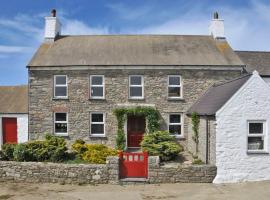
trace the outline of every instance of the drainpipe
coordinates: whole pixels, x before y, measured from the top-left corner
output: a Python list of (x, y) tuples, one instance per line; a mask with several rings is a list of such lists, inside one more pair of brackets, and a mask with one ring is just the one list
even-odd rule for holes
[(206, 164), (208, 164), (209, 156), (208, 157), (209, 151), (209, 123), (208, 116), (206, 116), (206, 158), (205, 158), (206, 160)]

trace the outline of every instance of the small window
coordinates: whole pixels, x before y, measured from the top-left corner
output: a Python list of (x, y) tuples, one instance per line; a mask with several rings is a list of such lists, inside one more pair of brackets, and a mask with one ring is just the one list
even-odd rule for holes
[(251, 122), (248, 122), (248, 150), (249, 152), (256, 151), (265, 151), (265, 122), (262, 122), (255, 121)]
[(67, 98), (68, 94), (67, 96), (67, 76), (65, 75), (55, 75), (54, 78), (54, 97), (57, 98)]
[(105, 97), (104, 80), (104, 76), (102, 75), (91, 75), (90, 78), (90, 98), (93, 99), (104, 99)]
[(182, 91), (181, 80), (181, 76), (175, 75), (169, 75), (168, 78), (168, 98), (172, 98), (173, 99), (178, 98), (182, 98)]
[(67, 113), (55, 113), (54, 120), (54, 133), (57, 135), (68, 135), (68, 117)]
[(90, 116), (91, 114), (90, 120), (91, 128), (90, 126), (91, 131), (91, 135), (94, 136), (104, 136), (105, 134), (105, 114), (103, 113), (91, 113)]
[(178, 136), (182, 136), (183, 135), (182, 130), (183, 126), (182, 128), (182, 115), (180, 114), (170, 114), (169, 117), (169, 126), (168, 124), (169, 133), (172, 135)]
[(143, 76), (137, 75), (132, 75), (130, 76), (129, 77), (129, 98), (132, 99), (143, 99), (144, 97), (144, 93)]

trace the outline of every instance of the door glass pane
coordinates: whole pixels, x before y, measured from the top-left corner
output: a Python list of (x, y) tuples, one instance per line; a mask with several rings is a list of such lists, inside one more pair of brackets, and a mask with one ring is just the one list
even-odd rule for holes
[(92, 124), (91, 127), (91, 134), (104, 134), (104, 124)]
[(264, 142), (262, 137), (248, 137), (248, 150), (263, 150), (264, 148)]
[(133, 97), (142, 97), (142, 87), (130, 87), (130, 96)]
[(181, 115), (177, 114), (171, 114), (170, 117), (170, 123), (180, 123), (181, 121)]
[(169, 77), (169, 85), (180, 85), (180, 77)]
[(92, 122), (103, 122), (103, 114), (102, 113), (100, 114), (92, 114)]
[(263, 132), (263, 123), (249, 123), (249, 133), (254, 134), (258, 133), (256, 134), (262, 134)]
[(181, 135), (181, 125), (169, 125), (169, 133), (173, 135)]
[(55, 133), (67, 133), (67, 123), (55, 123)]
[(142, 83), (141, 84), (142, 78), (141, 76), (131, 76), (130, 79), (130, 84), (133, 85), (141, 85)]
[(103, 87), (92, 87), (91, 94), (92, 97), (103, 97)]
[(55, 113), (55, 119), (56, 117), (55, 121), (67, 121), (67, 114), (65, 113)]
[(101, 76), (92, 76), (92, 80), (91, 78), (92, 82), (91, 84), (94, 85), (102, 85), (103, 83), (103, 77)]
[(66, 76), (56, 76), (55, 80), (56, 78), (56, 85), (59, 85), (57, 84), (62, 85), (66, 85)]
[(168, 90), (168, 94), (169, 92), (168, 96), (171, 97), (180, 97), (181, 96), (180, 93), (180, 87), (169, 87)]
[(67, 88), (66, 87), (62, 87), (56, 86), (55, 89), (55, 96), (65, 96), (63, 97), (67, 96)]

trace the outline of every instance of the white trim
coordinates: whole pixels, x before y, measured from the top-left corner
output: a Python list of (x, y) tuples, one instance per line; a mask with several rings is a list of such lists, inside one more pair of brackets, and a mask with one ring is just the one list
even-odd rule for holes
[[(181, 127), (181, 134), (179, 135), (172, 135), (175, 136), (177, 138), (184, 138), (184, 117), (183, 113), (169, 113), (168, 116), (167, 123), (168, 121), (168, 125), (167, 128), (169, 133), (169, 129), (170, 125), (180, 125)], [(170, 115), (180, 115), (180, 123), (170, 123)]]
[[(268, 152), (267, 145), (267, 125), (266, 120), (247, 120), (247, 152), (250, 153), (255, 153)], [(248, 147), (248, 138), (250, 138), (251, 137), (261, 137), (263, 140), (263, 146), (264, 148), (262, 150), (258, 149), (254, 150), (249, 150)], [(249, 126), (250, 123), (262, 123), (263, 127), (263, 132), (262, 134), (256, 133), (251, 133), (250, 135)]]
[[(105, 137), (106, 135), (106, 113), (102, 112), (90, 112), (90, 137)], [(92, 124), (102, 124), (103, 126), (103, 132), (105, 133), (101, 134), (98, 134), (92, 133)], [(103, 122), (92, 122), (92, 114), (102, 114), (103, 116)]]
[[(68, 121), (68, 113), (66, 112), (54, 112), (54, 124), (53, 122), (54, 130), (53, 128), (54, 132), (54, 135), (59, 136), (68, 136), (68, 130), (69, 126)], [(67, 125), (67, 130), (66, 134), (65, 132), (60, 132), (56, 133), (55, 128), (55, 124), (57, 123), (66, 123)], [(56, 114), (66, 114), (66, 121), (56, 121)]]
[[(68, 79), (67, 75), (54, 75), (53, 91), (54, 98), (59, 99), (67, 99), (68, 97)], [(66, 87), (66, 96), (56, 96), (56, 87)], [(56, 84), (56, 78), (58, 77), (65, 77), (66, 79), (66, 84)]]
[[(143, 75), (129, 75), (129, 88), (128, 86), (129, 92), (128, 91), (129, 96), (129, 99), (144, 99), (144, 79)], [(131, 96), (130, 93), (130, 89), (131, 87), (135, 87), (142, 88), (142, 96)], [(131, 85), (131, 77), (140, 77), (141, 79), (141, 84), (139, 85)]]
[[(178, 100), (181, 99), (179, 100), (183, 99), (183, 91), (182, 76), (180, 75), (168, 75), (167, 80), (167, 98), (169, 99), (173, 99)], [(169, 88), (171, 87), (179, 87), (180, 92), (180, 96), (174, 96), (170, 97), (169, 94)], [(170, 85), (169, 82), (170, 77), (178, 77), (180, 80), (179, 85)]]
[[(103, 75), (90, 75), (90, 80), (89, 87), (90, 85), (89, 91), (90, 99), (105, 99), (105, 76)], [(94, 96), (90, 95), (92, 94), (92, 87), (102, 87), (103, 89), (103, 96), (99, 97), (100, 96)], [(102, 85), (93, 85), (92, 82), (92, 78), (94, 77), (102, 77)]]

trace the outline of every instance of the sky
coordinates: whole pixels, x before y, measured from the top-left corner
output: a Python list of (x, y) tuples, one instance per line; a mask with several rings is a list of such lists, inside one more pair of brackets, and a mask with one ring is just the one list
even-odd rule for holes
[(0, 0), (0, 85), (14, 85), (27, 84), (28, 73), (26, 67), (35, 52), (44, 39), (44, 16), (50, 16), (50, 12), (54, 7), (57, 11), (57, 15), (62, 23), (62, 35), (111, 34), (168, 34), (191, 35), (208, 35), (208, 28), (213, 12), (218, 11), (221, 18), (225, 20), (225, 35), (232, 48), (236, 50), (245, 50), (270, 51), (270, 0), (45, 0)]

